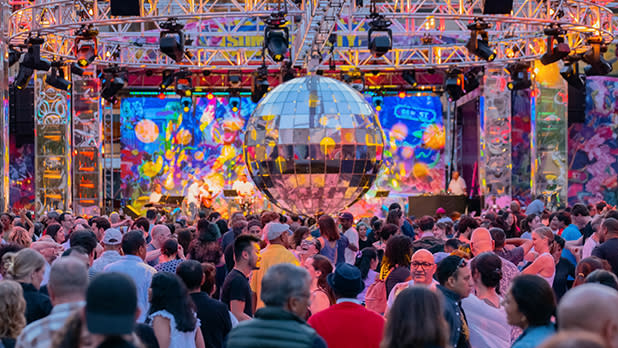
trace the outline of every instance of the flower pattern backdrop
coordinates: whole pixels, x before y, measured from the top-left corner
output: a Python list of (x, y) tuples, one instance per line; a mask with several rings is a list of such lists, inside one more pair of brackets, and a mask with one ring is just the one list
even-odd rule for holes
[(603, 200), (612, 205), (618, 205), (618, 78), (598, 77), (588, 77), (586, 83), (586, 119), (584, 124), (573, 124), (569, 130), (569, 178), (568, 199), (570, 205), (580, 202), (593, 203)]

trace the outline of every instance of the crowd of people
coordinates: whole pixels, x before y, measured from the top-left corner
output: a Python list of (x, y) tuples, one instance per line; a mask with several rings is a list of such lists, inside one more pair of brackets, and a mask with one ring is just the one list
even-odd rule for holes
[(132, 219), (116, 214), (87, 218), (53, 211), (36, 218), (27, 212), (0, 214), (1, 237), (0, 256), (0, 348), (94, 348), (99, 347), (174, 348), (271, 347), (464, 348), (469, 347), (560, 348), (573, 347), (618, 348), (618, 211), (603, 202), (589, 206), (578, 204), (552, 213), (536, 201), (524, 211), (516, 200), (506, 209), (485, 211), (480, 217), (437, 210), (435, 216), (407, 217), (398, 203), (391, 204), (385, 218), (355, 218), (350, 212), (309, 218), (266, 211), (256, 216), (237, 212), (224, 220), (219, 213), (200, 213), (194, 222), (182, 217), (174, 221), (152, 209), (143, 217)]

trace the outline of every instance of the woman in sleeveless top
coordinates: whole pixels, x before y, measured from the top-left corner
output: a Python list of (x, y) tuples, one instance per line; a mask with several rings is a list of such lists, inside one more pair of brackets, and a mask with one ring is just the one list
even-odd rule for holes
[(315, 256), (308, 258), (303, 265), (308, 271), (311, 277), (311, 283), (310, 287), (311, 295), (311, 299), (309, 308), (311, 313), (314, 314), (329, 307), (330, 305), (334, 304), (334, 296), (332, 295), (332, 291), (325, 278), (333, 271), (333, 267), (329, 259), (322, 255), (315, 255)]
[(320, 232), (320, 236), (318, 239), (320, 242), (322, 247), (319, 254), (328, 258), (332, 264), (336, 264), (337, 259), (338, 255), (337, 256), (338, 241), (340, 237), (337, 227), (333, 218), (327, 215), (324, 215), (319, 218), (318, 223)]
[(532, 263), (521, 272), (524, 274), (538, 275), (544, 279), (552, 286), (555, 275), (555, 262), (552, 255), (556, 246), (553, 233), (550, 228), (544, 226), (536, 229), (532, 232), (532, 241), (535, 251), (538, 255)]
[(165, 272), (161, 272), (153, 275), (150, 291), (150, 308), (148, 312), (147, 323), (152, 325), (156, 337), (160, 347), (165, 348), (204, 348), (205, 344), (203, 338), (200, 328), (200, 323), (195, 314), (195, 306), (190, 299), (188, 292), (184, 284), (176, 274)]

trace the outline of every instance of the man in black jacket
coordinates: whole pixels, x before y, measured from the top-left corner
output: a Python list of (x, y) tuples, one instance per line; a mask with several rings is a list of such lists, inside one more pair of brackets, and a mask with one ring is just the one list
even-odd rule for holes
[(267, 307), (260, 308), (255, 314), (254, 319), (242, 322), (230, 332), (226, 347), (231, 348), (250, 348), (254, 347), (287, 348), (326, 348), (326, 342), (302, 319), (306, 316), (310, 298), (310, 276), (305, 269), (286, 263), (271, 266), (262, 279), (261, 299)]
[(204, 340), (206, 348), (221, 348), (225, 339), (232, 327), (230, 316), (226, 305), (210, 297), (209, 294), (200, 291), (201, 286), (205, 283), (205, 276), (200, 263), (194, 260), (185, 260), (176, 268), (176, 273), (184, 282), (196, 307), (197, 315), (201, 323), (201, 330)]

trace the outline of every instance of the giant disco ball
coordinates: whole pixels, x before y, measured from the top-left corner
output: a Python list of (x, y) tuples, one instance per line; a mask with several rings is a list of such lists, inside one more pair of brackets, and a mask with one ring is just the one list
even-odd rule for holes
[(337, 212), (348, 207), (357, 201), (370, 189), (381, 167), (384, 143), (384, 136), (377, 116), (370, 105), (361, 94), (346, 84), (330, 78), (313, 75), (291, 80), (276, 87), (261, 100), (247, 123), (244, 145), (245, 160), (251, 176), (257, 188), (262, 192), (277, 206), (292, 213), (308, 215)]

